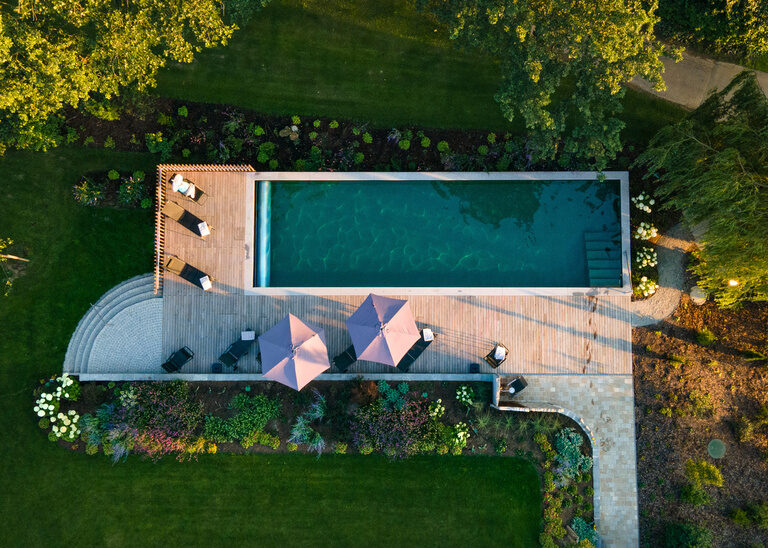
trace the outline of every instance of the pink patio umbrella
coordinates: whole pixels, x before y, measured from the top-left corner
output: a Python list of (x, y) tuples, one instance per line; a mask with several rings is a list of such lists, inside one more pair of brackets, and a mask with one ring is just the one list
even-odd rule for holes
[(352, 339), (356, 354), (358, 359), (383, 363), (395, 367), (421, 336), (413, 317), (408, 301), (369, 294), (363, 303), (346, 321), (347, 328)]
[(323, 329), (308, 324), (289, 313), (285, 318), (259, 337), (259, 342), (262, 361), (262, 373), (265, 378), (279, 382), (296, 390), (301, 390), (304, 386), (321, 373), (330, 368), (328, 353)]

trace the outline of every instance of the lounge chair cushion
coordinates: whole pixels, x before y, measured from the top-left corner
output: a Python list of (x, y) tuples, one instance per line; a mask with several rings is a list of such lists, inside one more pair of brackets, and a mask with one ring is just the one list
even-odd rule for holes
[(162, 209), (162, 213), (170, 218), (178, 221), (185, 214), (185, 209), (177, 204), (173, 202), (166, 202)]
[(179, 258), (171, 256), (166, 258), (164, 267), (165, 266), (166, 270), (167, 270), (181, 276), (182, 271), (187, 264)]

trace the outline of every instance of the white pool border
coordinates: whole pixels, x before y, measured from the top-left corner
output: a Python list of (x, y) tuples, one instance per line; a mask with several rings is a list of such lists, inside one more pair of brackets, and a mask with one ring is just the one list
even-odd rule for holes
[(246, 198), (250, 204), (254, 203), (259, 181), (338, 181), (387, 181), (391, 182), (424, 181), (553, 181), (594, 181), (600, 178), (620, 181), (620, 223), (621, 229), (622, 287), (258, 287), (254, 285), (254, 263), (256, 259), (254, 206), (247, 208), (245, 225), (247, 248), (254, 251), (246, 255), (243, 271), (245, 294), (258, 296), (315, 295), (366, 295), (371, 292), (382, 295), (513, 296), (613, 295), (631, 295), (630, 261), (629, 175), (627, 171), (583, 172), (571, 171), (551, 172), (253, 172), (248, 174)]

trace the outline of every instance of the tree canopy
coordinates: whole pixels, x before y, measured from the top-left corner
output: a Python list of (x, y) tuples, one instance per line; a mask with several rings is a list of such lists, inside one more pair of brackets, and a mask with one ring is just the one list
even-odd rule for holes
[(768, 300), (768, 100), (759, 86), (754, 72), (744, 70), (722, 92), (715, 92), (683, 121), (665, 128), (655, 135), (635, 164), (648, 168), (648, 176), (658, 175), (662, 183), (656, 193), (667, 200), (665, 206), (680, 210), (686, 223), (691, 226), (702, 224), (705, 228), (699, 262), (693, 269), (700, 277), (700, 285), (723, 306), (732, 307), (746, 300)]
[(619, 136), (624, 124), (614, 116), (621, 110), (625, 83), (638, 75), (651, 82), (657, 90), (664, 89), (660, 57), (666, 48), (654, 36), (656, 0), (595, 0), (588, 2), (573, 0), (417, 0), (417, 4), (449, 27), (451, 37), (469, 45), (478, 47), (500, 59), (504, 81), (495, 97), (507, 119), (522, 116), (529, 131), (535, 159), (552, 159), (559, 149), (564, 165), (574, 160), (593, 163), (602, 169), (621, 147)]
[(58, 137), (58, 114), (65, 105), (76, 107), (85, 102), (112, 98), (128, 86), (135, 91), (142, 91), (154, 85), (156, 72), (169, 60), (188, 63), (200, 49), (225, 44), (236, 27), (224, 21), (222, 5), (214, 0), (132, 0), (128, 2), (114, 2), (106, 0), (19, 0), (16, 5), (0, 4), (0, 154), (7, 146), (44, 150), (56, 144)]
[(665, 39), (715, 52), (743, 57), (749, 59), (768, 53), (768, 3), (764, 0), (660, 0), (658, 13), (661, 19), (658, 30)]

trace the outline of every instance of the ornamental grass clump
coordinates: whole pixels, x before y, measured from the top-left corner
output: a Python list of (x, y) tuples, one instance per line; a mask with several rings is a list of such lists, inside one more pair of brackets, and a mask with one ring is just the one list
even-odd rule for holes
[(325, 416), (327, 409), (325, 398), (320, 393), (317, 389), (313, 389), (314, 400), (303, 414), (297, 417), (296, 421), (292, 427), (289, 438), (289, 442), (299, 445), (304, 443), (310, 451), (317, 452), (319, 458), (326, 445), (325, 441), (319, 432), (318, 432), (311, 426), (311, 422), (322, 420)]

